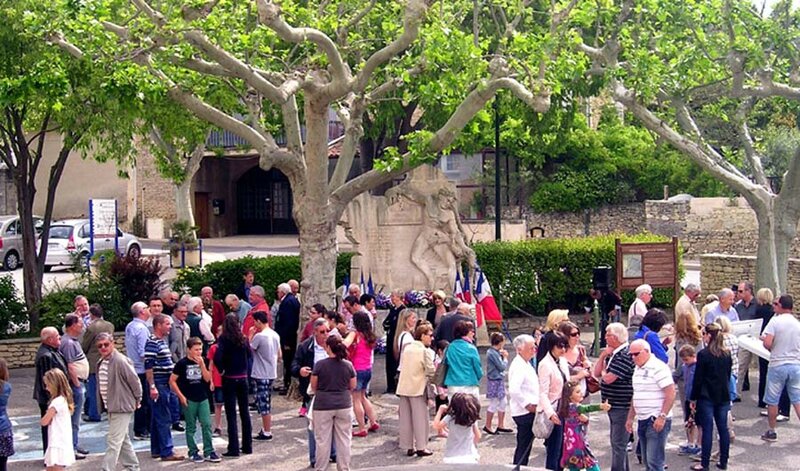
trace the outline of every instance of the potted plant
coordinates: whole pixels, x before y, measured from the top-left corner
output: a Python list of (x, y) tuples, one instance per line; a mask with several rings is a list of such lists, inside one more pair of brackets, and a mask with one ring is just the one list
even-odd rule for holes
[(196, 236), (197, 226), (193, 226), (187, 221), (175, 221), (171, 227), (169, 240), (165, 247), (170, 251), (170, 266), (179, 268), (190, 267), (200, 265), (201, 259), (201, 249), (200, 244)]

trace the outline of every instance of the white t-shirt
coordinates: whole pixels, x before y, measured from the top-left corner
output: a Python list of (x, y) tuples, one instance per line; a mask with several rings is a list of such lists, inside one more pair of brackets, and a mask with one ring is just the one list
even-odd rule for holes
[(786, 314), (774, 315), (763, 331), (763, 335), (773, 335), (773, 342), (770, 354), (769, 366), (774, 367), (789, 364), (800, 364), (800, 322), (795, 318), (793, 314), (787, 313)]
[[(657, 417), (662, 411), (665, 395), (663, 389), (674, 383), (670, 369), (666, 364), (651, 354), (649, 359), (642, 367), (636, 366), (632, 379), (633, 393), (633, 406), (636, 413), (637, 420), (645, 420), (652, 417)], [(671, 408), (667, 414), (667, 418), (672, 417)]]

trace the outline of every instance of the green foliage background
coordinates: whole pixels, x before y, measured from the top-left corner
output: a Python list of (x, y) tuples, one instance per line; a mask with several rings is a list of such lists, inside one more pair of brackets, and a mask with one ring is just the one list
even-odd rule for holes
[[(509, 303), (535, 315), (545, 315), (553, 308), (568, 308), (572, 310), (582, 310), (588, 299), (588, 294), (592, 284), (592, 268), (604, 265), (615, 268), (615, 239), (619, 238), (624, 242), (656, 242), (670, 240), (661, 236), (644, 233), (636, 236), (616, 235), (563, 239), (530, 239), (526, 241), (477, 243), (473, 245), (481, 268), (490, 282), (495, 297), (500, 296), (505, 301), (504, 310), (506, 315), (513, 314), (515, 310)], [(673, 305), (673, 289), (655, 289), (652, 306), (661, 307)], [(632, 292), (622, 293), (626, 307), (632, 300)], [(683, 267), (679, 264), (679, 277), (683, 276)]]

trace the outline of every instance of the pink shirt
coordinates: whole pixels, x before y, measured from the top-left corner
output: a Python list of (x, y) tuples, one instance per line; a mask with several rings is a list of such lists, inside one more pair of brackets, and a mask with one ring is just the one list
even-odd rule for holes
[(353, 364), (355, 371), (362, 371), (369, 370), (372, 368), (373, 360), (373, 351), (372, 346), (368, 345), (361, 334), (357, 332), (355, 341), (350, 350), (350, 360)]

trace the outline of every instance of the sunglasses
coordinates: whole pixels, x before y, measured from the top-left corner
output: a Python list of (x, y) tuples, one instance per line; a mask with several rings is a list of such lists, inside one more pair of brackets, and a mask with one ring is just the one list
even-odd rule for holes
[(639, 351), (637, 352), (629, 352), (629, 354), (631, 357), (635, 357), (642, 353), (643, 352)]
[(317, 334), (326, 334), (330, 332), (330, 331), (326, 329), (327, 330), (319, 330), (318, 329)]
[(98, 343), (97, 346), (100, 349), (107, 348), (111, 347), (111, 343), (105, 342), (107, 343)]
[(569, 334), (571, 338), (572, 337), (576, 337), (580, 336), (580, 332), (573, 332)]

